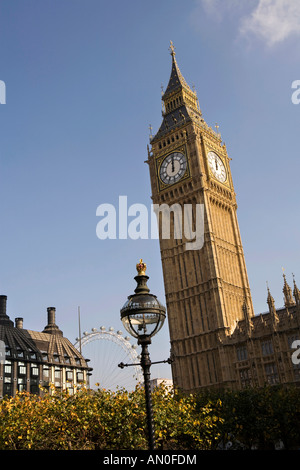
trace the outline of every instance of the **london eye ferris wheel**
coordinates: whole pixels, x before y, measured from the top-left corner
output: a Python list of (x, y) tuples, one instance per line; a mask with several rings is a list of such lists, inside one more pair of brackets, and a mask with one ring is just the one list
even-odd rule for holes
[[(85, 358), (90, 360), (89, 366), (93, 369), (90, 378), (89, 382), (90, 389), (96, 389), (100, 388), (115, 391), (123, 388), (131, 392), (142, 380), (142, 370), (139, 364), (140, 358), (135, 344), (131, 345), (129, 336), (124, 337), (122, 331), (119, 330), (115, 331), (113, 327), (106, 328), (102, 325), (99, 329), (94, 328), (89, 332), (85, 331), (82, 336), (76, 339), (75, 347), (79, 350)], [(136, 365), (123, 369), (117, 366), (122, 362), (129, 362)]]

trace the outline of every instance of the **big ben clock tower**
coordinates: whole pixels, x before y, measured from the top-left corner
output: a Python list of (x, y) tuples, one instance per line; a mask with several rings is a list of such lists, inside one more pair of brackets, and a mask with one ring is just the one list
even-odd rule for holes
[[(171, 344), (173, 381), (176, 386), (185, 390), (194, 391), (208, 386), (213, 387), (228, 386), (235, 381), (224, 346), (238, 321), (246, 320), (250, 323), (254, 314), (242, 245), (236, 213), (237, 207), (230, 167), (230, 162), (225, 145), (221, 140), (220, 135), (207, 125), (201, 113), (196, 93), (188, 85), (182, 75), (177, 64), (174, 47), (171, 41), (172, 69), (168, 85), (162, 97), (163, 103), (163, 120), (158, 132), (151, 139), (151, 149), (147, 149), (152, 191), (153, 204), (173, 206), (179, 204), (182, 208), (187, 204), (194, 208), (200, 205), (204, 208), (204, 241), (200, 249), (187, 249), (185, 237), (175, 238), (170, 231), (170, 237), (162, 237), (160, 231), (160, 246)], [(195, 211), (193, 211), (193, 224), (195, 224)]]

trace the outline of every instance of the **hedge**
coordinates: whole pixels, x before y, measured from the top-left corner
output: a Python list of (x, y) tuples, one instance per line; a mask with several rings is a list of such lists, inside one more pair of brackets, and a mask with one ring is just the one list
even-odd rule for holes
[[(186, 394), (160, 386), (152, 393), (153, 399), (156, 443), (158, 449), (171, 450), (258, 449), (273, 449), (280, 444), (286, 449), (296, 449), (300, 447), (300, 392), (297, 388), (271, 387), (238, 391), (219, 391), (194, 394)], [(114, 392), (100, 389), (96, 391), (84, 389), (71, 396), (67, 391), (59, 392), (52, 387), (50, 392), (44, 392), (42, 397), (21, 392), (14, 397), (4, 397), (0, 402), (0, 449), (17, 450), (110, 450), (147, 449), (147, 433), (144, 391), (142, 387), (130, 392), (122, 389)]]

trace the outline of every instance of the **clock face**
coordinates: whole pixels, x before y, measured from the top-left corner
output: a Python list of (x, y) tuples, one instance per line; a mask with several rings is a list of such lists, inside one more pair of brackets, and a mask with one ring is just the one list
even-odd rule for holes
[(210, 169), (216, 179), (221, 182), (225, 182), (227, 178), (226, 170), (223, 162), (219, 156), (214, 152), (210, 151), (207, 156)]
[(175, 152), (168, 155), (163, 161), (160, 168), (160, 177), (162, 181), (166, 184), (173, 184), (180, 180), (184, 175), (186, 171), (187, 165), (187, 161), (185, 155), (179, 152)]

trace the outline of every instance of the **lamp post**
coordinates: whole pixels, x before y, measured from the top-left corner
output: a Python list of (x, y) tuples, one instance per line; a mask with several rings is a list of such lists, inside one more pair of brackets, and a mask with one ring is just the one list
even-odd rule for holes
[[(142, 349), (140, 364), (143, 370), (146, 403), (149, 449), (154, 451), (155, 447), (155, 441), (152, 402), (150, 384), (150, 372), (151, 362), (148, 347), (151, 343), (151, 339), (163, 326), (166, 315), (166, 308), (160, 303), (155, 295), (151, 294), (147, 284), (149, 277), (145, 274), (146, 268), (146, 264), (141, 260), (136, 266), (138, 274), (135, 278), (137, 285), (134, 294), (130, 295), (120, 311), (122, 323), (129, 334), (138, 339), (138, 343)], [(120, 363), (119, 367), (131, 366), (135, 364), (126, 364)], [(158, 362), (170, 362), (170, 360)]]

